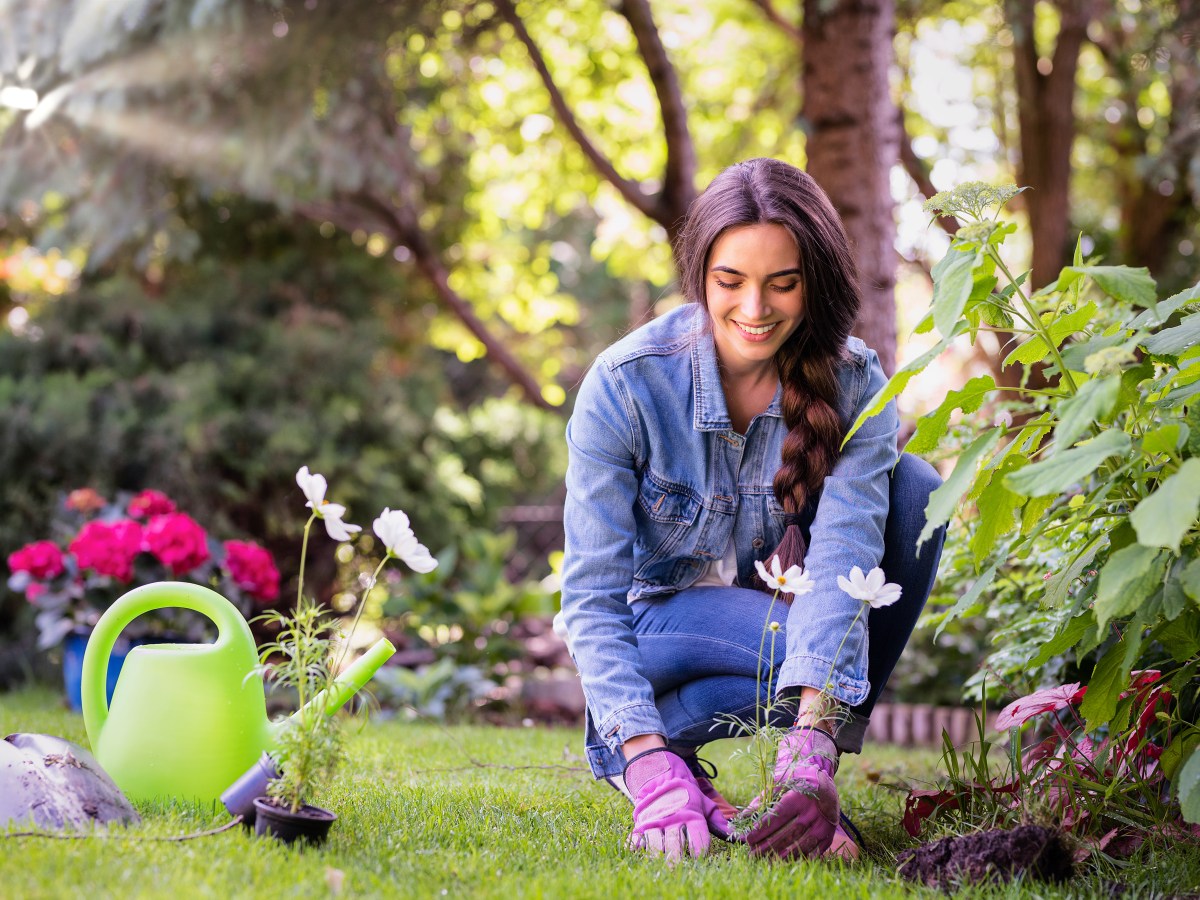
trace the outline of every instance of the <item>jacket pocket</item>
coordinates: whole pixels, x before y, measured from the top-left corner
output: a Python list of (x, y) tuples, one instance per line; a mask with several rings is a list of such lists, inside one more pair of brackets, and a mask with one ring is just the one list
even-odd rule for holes
[(637, 538), (635, 544), (637, 578), (644, 578), (653, 565), (677, 553), (698, 517), (701, 501), (697, 493), (689, 487), (663, 479), (646, 469), (639, 490), (637, 507), (635, 511), (637, 522)]

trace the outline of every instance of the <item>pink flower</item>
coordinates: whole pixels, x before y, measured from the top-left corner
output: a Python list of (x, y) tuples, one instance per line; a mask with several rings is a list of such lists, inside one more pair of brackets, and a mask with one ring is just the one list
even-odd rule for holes
[(34, 578), (42, 580), (54, 578), (64, 571), (63, 554), (57, 545), (50, 541), (39, 541), (27, 545), (9, 555), (7, 561), (8, 569), (13, 572), (27, 572)]
[(25, 596), (27, 601), (35, 605), (40, 597), (50, 590), (45, 584), (35, 581), (29, 583), (25, 590)]
[(226, 556), (225, 565), (237, 586), (258, 600), (268, 603), (277, 599), (279, 592), (280, 574), (269, 551), (254, 543), (231, 540), (225, 543)]
[(145, 527), (145, 544), (147, 549), (177, 576), (196, 568), (210, 558), (206, 532), (194, 519), (183, 513), (169, 513), (153, 517)]
[(107, 501), (92, 488), (83, 488), (71, 491), (66, 500), (67, 508), (84, 513), (89, 513), (97, 511), (105, 506)]
[(1078, 702), (1084, 695), (1087, 689), (1078, 683), (1075, 683), (1039, 691), (1010, 703), (997, 716), (994, 727), (998, 730), (1003, 731), (1020, 725), (1036, 715), (1047, 712), (1052, 712)]
[(68, 548), (74, 555), (81, 569), (91, 569), (99, 574), (115, 578), (122, 582), (130, 582), (133, 574), (133, 561), (142, 547), (143, 531), (140, 523), (126, 519), (113, 522), (94, 521), (85, 524)]
[(176, 511), (176, 505), (164, 494), (155, 490), (144, 490), (130, 500), (127, 507), (128, 515), (138, 519), (144, 519), (156, 516), (169, 514)]

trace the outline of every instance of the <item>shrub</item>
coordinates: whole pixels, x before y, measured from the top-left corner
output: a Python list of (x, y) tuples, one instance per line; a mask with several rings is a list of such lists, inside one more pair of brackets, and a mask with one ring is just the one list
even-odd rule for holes
[[(1004, 334), (1012, 346), (1003, 364), (1031, 367), (1019, 385), (997, 385), (990, 375), (972, 379), (921, 420), (906, 450), (922, 453), (933, 449), (946, 433), (956, 409), (970, 414), (1001, 396), (1014, 410), (1012, 426), (1000, 423), (977, 434), (962, 451), (952, 472), (929, 500), (925, 538), (965, 503), (977, 517), (969, 546), (978, 577), (948, 617), (961, 615), (992, 588), (1013, 563), (1043, 573), (1021, 593), (1019, 609), (1006, 632), (1027, 642), (1026, 668), (1034, 670), (1071, 651), (1090, 679), (1080, 710), (1086, 733), (1129, 718), (1131, 669), (1160, 668), (1173, 696), (1193, 695), (1200, 655), (1200, 419), (1200, 285), (1162, 301), (1147, 270), (1095, 264), (1082, 259), (1080, 251), (1054, 282), (1032, 293), (1023, 287), (1028, 274), (1013, 275), (1000, 250), (1017, 226), (998, 220), (998, 211), (1018, 190), (972, 183), (932, 198), (926, 207), (957, 216), (962, 224), (946, 256), (934, 269), (933, 305), (918, 330), (937, 328), (942, 340), (896, 373), (863, 415), (874, 415), (954, 339), (990, 330)], [(1170, 771), (1189, 821), (1200, 821), (1200, 755), (1190, 752)]]

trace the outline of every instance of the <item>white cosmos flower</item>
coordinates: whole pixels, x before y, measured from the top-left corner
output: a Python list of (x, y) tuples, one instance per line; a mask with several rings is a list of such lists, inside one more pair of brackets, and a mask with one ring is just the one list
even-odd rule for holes
[(899, 600), (901, 595), (901, 588), (898, 584), (886, 582), (886, 576), (881, 568), (875, 567), (865, 575), (859, 566), (854, 566), (849, 573), (849, 578), (838, 576), (839, 587), (850, 596), (866, 603), (873, 609), (888, 606)]
[(769, 588), (796, 596), (800, 596), (811, 592), (814, 588), (812, 576), (797, 565), (790, 566), (786, 571), (782, 571), (780, 558), (776, 555), (771, 558), (771, 567), (770, 572), (762, 561), (756, 561), (755, 566), (760, 577)]
[(427, 573), (436, 568), (439, 563), (425, 546), (418, 542), (410, 526), (408, 516), (402, 511), (385, 508), (373, 524), (373, 530), (384, 544), (390, 554), (400, 559), (417, 573)]
[(306, 506), (315, 509), (319, 508), (325, 501), (325, 494), (327, 490), (327, 482), (324, 476), (314, 473), (310, 473), (307, 466), (302, 466), (296, 474), (296, 480), (308, 500)]
[(324, 476), (316, 473), (310, 473), (306, 465), (297, 472), (296, 479), (307, 499), (306, 505), (324, 522), (327, 532), (332, 539), (342, 542), (350, 540), (354, 533), (361, 531), (361, 527), (342, 521), (346, 509), (343, 505), (326, 501), (327, 482)]

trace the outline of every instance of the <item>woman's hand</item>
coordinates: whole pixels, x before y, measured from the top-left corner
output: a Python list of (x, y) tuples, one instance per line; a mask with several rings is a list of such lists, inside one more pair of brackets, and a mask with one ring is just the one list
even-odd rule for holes
[(711, 843), (710, 830), (721, 835), (728, 835), (729, 823), (712, 800), (703, 794), (684, 760), (664, 747), (656, 747), (635, 756), (628, 762), (623, 776), (626, 788), (634, 800), (634, 826), (629, 840), (631, 848), (664, 854), (669, 862), (674, 862), (686, 855), (701, 857), (707, 853)]
[(833, 777), (837, 767), (838, 752), (830, 734), (817, 728), (799, 725), (780, 742), (774, 774), (776, 800), (746, 837), (753, 856), (775, 856), (785, 859), (820, 856), (830, 847), (839, 821), (839, 801)]

